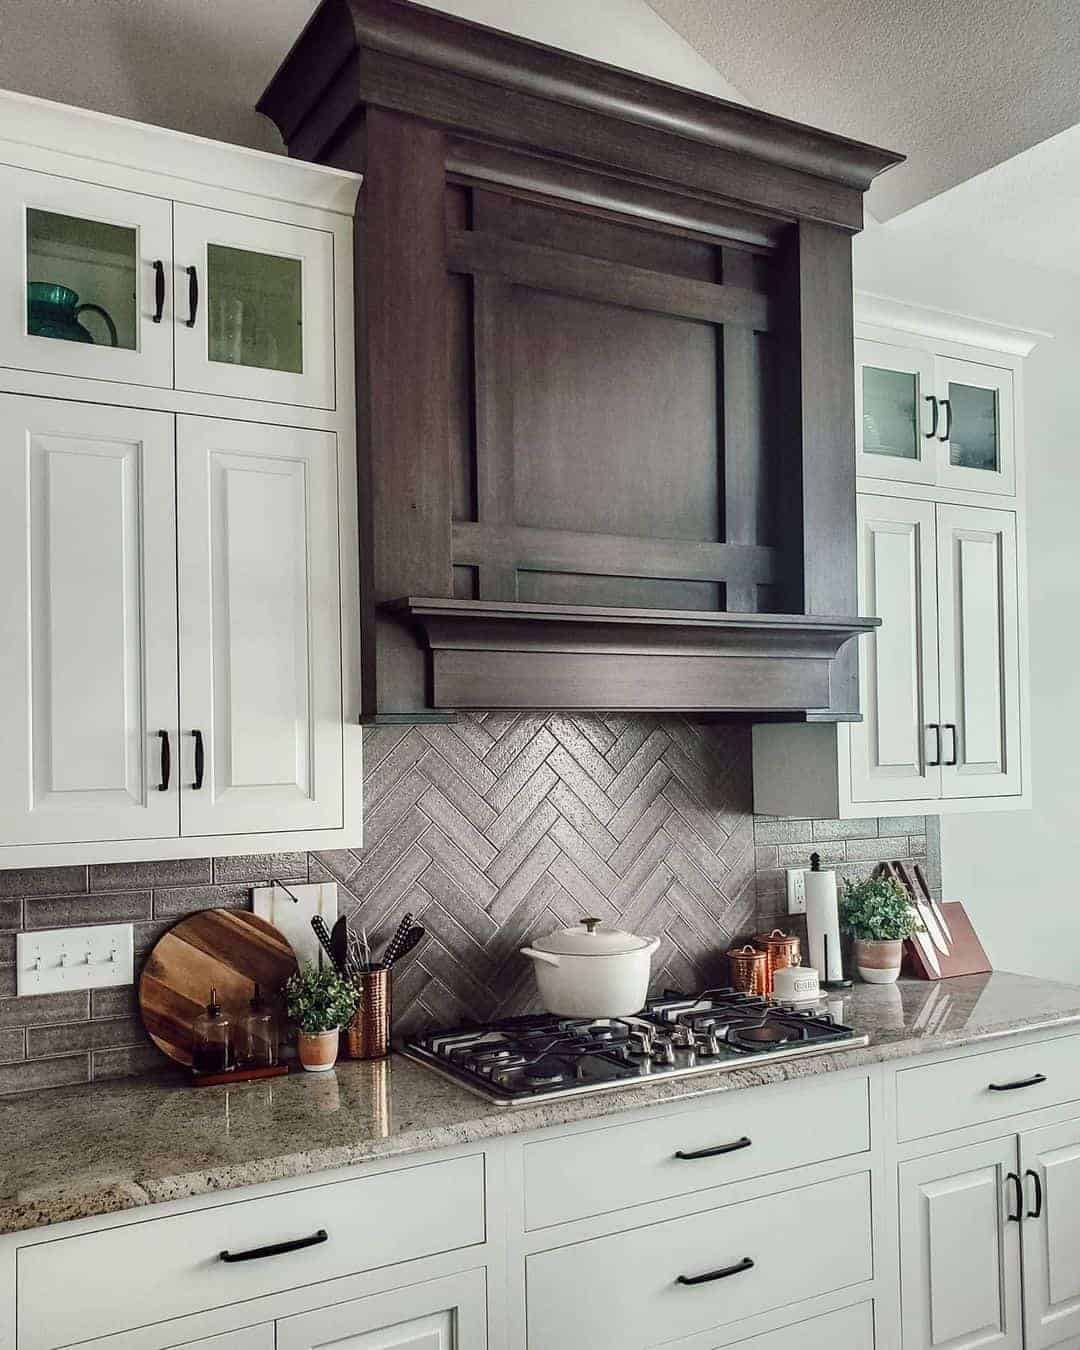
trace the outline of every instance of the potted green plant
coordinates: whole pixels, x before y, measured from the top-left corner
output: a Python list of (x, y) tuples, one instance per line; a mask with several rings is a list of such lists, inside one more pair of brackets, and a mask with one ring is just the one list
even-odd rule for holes
[(841, 925), (854, 939), (854, 961), (859, 977), (867, 982), (881, 984), (895, 982), (900, 972), (903, 940), (923, 930), (907, 891), (894, 877), (878, 876), (859, 881), (845, 881), (839, 909)]
[(299, 971), (290, 977), (285, 986), (286, 1008), (297, 1028), (298, 1057), (304, 1070), (324, 1073), (334, 1067), (338, 1054), (340, 1028), (348, 1023), (356, 1007), (358, 992), (354, 985), (328, 966), (320, 968), (306, 963)]

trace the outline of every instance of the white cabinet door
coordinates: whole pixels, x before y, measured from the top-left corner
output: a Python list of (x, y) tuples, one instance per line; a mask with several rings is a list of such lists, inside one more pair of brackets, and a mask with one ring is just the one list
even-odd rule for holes
[(1022, 790), (1020, 723), (1018, 592), (1015, 514), (1007, 511), (941, 505), (937, 507), (939, 605), (940, 609), (940, 715), (943, 737), (942, 794), (945, 798), (1019, 795)]
[(1020, 1134), (1020, 1157), (1026, 1192), (1023, 1242), (1026, 1350), (1046, 1350), (1065, 1341), (1074, 1346), (1080, 1337), (1080, 1121), (1069, 1121)]
[(0, 167), (0, 302), (0, 366), (163, 387), (173, 385), (172, 306), (168, 282), (172, 267), (172, 207), (170, 201), (20, 169)]
[(178, 425), (178, 510), (181, 677), (181, 826), (184, 836), (341, 827), (343, 811), (341, 653), (336, 438), (330, 433), (183, 416)]
[(941, 433), (935, 412), (934, 359), (931, 353), (859, 338), (855, 345), (856, 411), (856, 468), (859, 475), (897, 481), (931, 483), (935, 482), (940, 448), (937, 436)]
[[(18, 844), (175, 837), (178, 833), (175, 527), (174, 523), (174, 421), (171, 415), (16, 396), (0, 395), (0, 607), (3, 637), (0, 647), (0, 731), (5, 767), (0, 779), (0, 842)], [(165, 741), (166, 732), (174, 770), (162, 791)]]
[(944, 486), (975, 491), (1010, 495), (1015, 493), (1015, 467), (1013, 377), (1008, 369), (939, 356), (936, 360), (936, 386), (941, 408), (940, 455), (938, 481)]
[(188, 391), (326, 408), (335, 406), (333, 236), (324, 231), (177, 203), (175, 209), (175, 287), (176, 388)]
[(859, 643), (860, 674), (864, 719), (850, 728), (852, 796), (855, 801), (898, 801), (939, 796), (941, 784), (938, 696), (937, 588), (935, 558), (935, 508), (933, 503), (872, 495), (859, 495), (857, 507), (859, 588), (859, 612), (881, 618), (883, 624)]
[(1021, 1350), (1023, 1339), (1021, 1309), (1020, 1223), (1014, 1221), (1017, 1203), (1015, 1135), (901, 1164), (899, 1170), (902, 1350), (970, 1350), (996, 1347), (1000, 1350)]
[(468, 1272), (282, 1319), (277, 1324), (277, 1350), (314, 1350), (332, 1346), (336, 1350), (484, 1350), (487, 1345), (484, 1271)]

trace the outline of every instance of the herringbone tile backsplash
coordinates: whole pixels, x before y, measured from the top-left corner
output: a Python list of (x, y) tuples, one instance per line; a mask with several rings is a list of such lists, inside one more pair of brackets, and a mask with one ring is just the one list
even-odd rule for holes
[(770, 925), (781, 913), (783, 868), (804, 863), (814, 848), (841, 871), (866, 872), (879, 860), (926, 855), (929, 823), (931, 876), (936, 875), (936, 821), (917, 817), (839, 822), (757, 818), (751, 812), (749, 730), (694, 724), (680, 717), (492, 713), (465, 718), (455, 724), (370, 729), (365, 732), (365, 849), (7, 871), (0, 874), (0, 1092), (146, 1072), (160, 1062), (142, 1032), (130, 989), (16, 998), (13, 964), (16, 930), (132, 920), (138, 958), (177, 917), (198, 907), (249, 905), (250, 886), (272, 880), (337, 880), (343, 908), (378, 942), (409, 908), (422, 920), (429, 936), (396, 975), (394, 1028), (399, 1036), (427, 1025), (517, 1013), (536, 1007), (532, 970), (517, 950), (532, 938), (589, 914), (662, 940), (654, 960), (655, 984), (693, 989), (724, 980), (723, 950), (736, 938)]

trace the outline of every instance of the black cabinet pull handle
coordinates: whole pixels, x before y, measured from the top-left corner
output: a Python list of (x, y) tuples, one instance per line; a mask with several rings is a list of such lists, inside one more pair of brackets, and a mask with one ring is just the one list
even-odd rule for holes
[(1036, 1073), (1029, 1078), (1001, 1084), (995, 1083), (988, 1084), (988, 1090), (997, 1092), (1021, 1089), (1038, 1085), (1047, 1081), (1046, 1076), (1040, 1073)]
[(751, 1258), (746, 1257), (734, 1265), (714, 1271), (695, 1276), (687, 1276), (681, 1275), (677, 1277), (677, 1283), (688, 1286), (698, 1285), (726, 1278), (751, 1269), (755, 1263)]
[(938, 434), (939, 420), (939, 401), (935, 395), (926, 395), (924, 399), (932, 405), (932, 425), (929, 431), (924, 433), (926, 438), (933, 438)]
[(674, 1155), (675, 1159), (686, 1160), (694, 1160), (724, 1155), (750, 1147), (753, 1141), (748, 1137), (744, 1136), (737, 1140), (716, 1146), (693, 1151), (677, 1150)]
[(1006, 1177), (1006, 1181), (1014, 1184), (1016, 1195), (1016, 1212), (1007, 1214), (1008, 1221), (1015, 1222), (1020, 1222), (1023, 1209), (1023, 1191), (1021, 1179), (1017, 1173), (1009, 1172)]
[(263, 1258), (287, 1253), (322, 1244), (329, 1240), (327, 1230), (321, 1229), (311, 1236), (234, 1253), (224, 1250), (219, 1253), (219, 1259), (226, 1263), (234, 1263)]
[(156, 733), (160, 739), (160, 779), (158, 790), (163, 792), (169, 789), (171, 774), (171, 752), (169, 732), (165, 730), (160, 730)]
[(1025, 1175), (1033, 1180), (1035, 1189), (1035, 1201), (1034, 1208), (1026, 1211), (1025, 1217), (1040, 1218), (1043, 1207), (1043, 1192), (1041, 1176), (1037, 1170), (1028, 1168)]
[(927, 767), (939, 767), (942, 763), (942, 743), (941, 726), (937, 724), (928, 724), (928, 729), (934, 733), (935, 739), (935, 757), (927, 762)]
[(956, 766), (958, 762), (958, 730), (956, 724), (942, 724), (941, 730), (951, 732), (951, 758), (944, 761), (944, 766), (949, 767)]
[(951, 405), (949, 399), (942, 399), (941, 406), (945, 412), (945, 431), (938, 437), (942, 442), (947, 441), (951, 439), (952, 416)]
[(185, 320), (185, 326), (192, 329), (195, 325), (198, 310), (199, 294), (197, 271), (196, 266), (189, 266), (185, 268), (188, 278), (189, 317)]
[(195, 776), (192, 786), (194, 790), (200, 790), (203, 786), (205, 766), (205, 755), (203, 734), (201, 730), (195, 730), (191, 733), (194, 740), (194, 758)]
[(152, 323), (159, 324), (162, 320), (165, 301), (165, 271), (163, 261), (155, 260), (153, 264), (155, 275), (155, 311), (152, 317)]

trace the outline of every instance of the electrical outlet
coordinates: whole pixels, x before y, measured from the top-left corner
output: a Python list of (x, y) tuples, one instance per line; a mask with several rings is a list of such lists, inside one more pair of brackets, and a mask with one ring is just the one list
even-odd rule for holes
[(805, 869), (799, 868), (788, 868), (786, 872), (787, 892), (787, 910), (789, 915), (806, 913), (805, 873)]
[(77, 928), (22, 932), (16, 936), (17, 995), (39, 994), (125, 985), (133, 983), (133, 927), (128, 923)]

